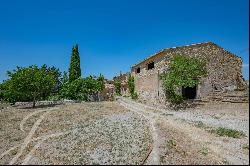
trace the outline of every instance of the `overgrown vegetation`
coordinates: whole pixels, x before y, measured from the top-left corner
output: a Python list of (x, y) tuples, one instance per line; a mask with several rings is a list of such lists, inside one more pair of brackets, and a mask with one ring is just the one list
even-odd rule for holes
[(89, 101), (91, 96), (97, 96), (99, 99), (99, 92), (101, 92), (104, 88), (104, 78), (101, 74), (98, 78), (90, 76), (85, 78), (79, 78), (71, 82), (66, 82), (62, 88), (60, 92), (60, 98), (63, 98), (75, 100), (80, 100)]
[(231, 129), (224, 128), (222, 127), (218, 127), (220, 128), (210, 130), (211, 133), (214, 133), (218, 135), (219, 136), (225, 136), (229, 137), (238, 138), (244, 137), (246, 136), (243, 132)]
[(161, 76), (162, 81), (163, 79), (163, 84), (165, 91), (167, 99), (174, 105), (182, 103), (184, 99), (182, 95), (177, 93), (178, 88), (187, 87), (193, 87), (201, 83), (199, 78), (203, 76), (206, 76), (207, 72), (206, 65), (206, 61), (202, 59), (190, 57), (183, 55), (176, 55), (171, 59), (168, 71), (164, 73)]
[(121, 94), (121, 82), (118, 80), (117, 80), (114, 82), (116, 95), (120, 96)]
[(137, 92), (136, 94), (135, 89), (134, 76), (133, 77), (130, 73), (128, 79), (128, 86), (130, 95), (132, 99), (137, 99), (138, 97)]

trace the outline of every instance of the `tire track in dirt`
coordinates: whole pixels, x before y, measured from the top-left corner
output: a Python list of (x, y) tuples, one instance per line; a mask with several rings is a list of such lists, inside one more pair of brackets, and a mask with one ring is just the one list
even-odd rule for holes
[(29, 118), (37, 114), (42, 112), (54, 110), (54, 108), (52, 109), (48, 109), (36, 111), (31, 113), (24, 118), (23, 119), (20, 123), (20, 130), (24, 132), (25, 132), (24, 129), (24, 125)]
[(121, 99), (118, 99), (119, 104), (128, 109), (142, 116), (149, 121), (151, 128), (152, 135), (153, 139), (153, 148), (151, 152), (146, 160), (146, 164), (159, 165), (160, 163), (159, 150), (160, 152), (159, 146), (160, 148), (159, 140), (159, 136), (158, 131), (156, 127), (156, 122), (154, 118), (155, 118), (153, 114), (147, 113), (147, 114), (141, 109), (136, 107), (131, 104), (126, 103), (126, 102)]
[[(42, 110), (38, 112), (34, 112), (28, 115), (22, 120), (20, 126), (20, 130), (22, 126), (22, 130), (23, 128), (23, 126), (27, 119), (36, 114), (41, 112), (48, 111), (46, 112), (40, 116), (38, 120), (35, 122), (27, 136), (24, 140), (24, 141), (21, 146), (19, 151), (15, 156), (9, 163), (10, 165), (15, 164), (15, 163), (23, 153), (23, 152), (28, 145), (32, 140), (33, 139), (31, 139), (37, 129), (42, 121), (46, 116), (46, 115), (50, 113), (50, 111), (55, 110), (59, 110), (57, 109), (48, 109), (46, 110)], [(24, 131), (23, 129), (22, 131)]]
[(40, 138), (43, 139), (39, 141), (30, 151), (25, 157), (25, 158), (22, 163), (21, 165), (28, 165), (29, 160), (34, 156), (32, 156), (33, 154), (40, 145), (46, 140), (50, 138), (57, 137), (71, 133), (73, 130), (71, 130), (69, 131), (63, 132), (51, 134), (50, 135), (42, 136), (44, 138)]
[(18, 145), (16, 146), (15, 146), (2, 153), (0, 156), (0, 160), (1, 159), (6, 155), (10, 153), (12, 151), (19, 147), (19, 145)]

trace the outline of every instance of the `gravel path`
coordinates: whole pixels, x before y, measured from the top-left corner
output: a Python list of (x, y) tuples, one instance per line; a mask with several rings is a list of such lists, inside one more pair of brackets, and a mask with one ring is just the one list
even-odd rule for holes
[(146, 164), (153, 165), (158, 165), (160, 164), (159, 153), (160, 150), (159, 149), (160, 146), (158, 132), (156, 126), (156, 122), (154, 117), (155, 115), (151, 113), (147, 113), (142, 109), (141, 108), (131, 104), (127, 103), (122, 100), (118, 100), (119, 103), (126, 108), (132, 111), (137, 113), (137, 114), (141, 115), (150, 122), (151, 130), (153, 138), (153, 147), (151, 152), (148, 157), (148, 161), (147, 159)]

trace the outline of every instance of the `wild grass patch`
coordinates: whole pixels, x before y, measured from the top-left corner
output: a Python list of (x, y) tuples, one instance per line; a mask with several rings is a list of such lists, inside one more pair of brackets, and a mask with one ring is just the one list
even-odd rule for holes
[(243, 132), (231, 129), (223, 128), (224, 127), (220, 127), (215, 129), (210, 130), (211, 133), (214, 133), (218, 135), (219, 136), (224, 136), (236, 138), (241, 138), (246, 136)]
[(170, 150), (171, 149), (175, 148), (177, 144), (176, 145), (176, 141), (171, 139), (172, 140), (168, 140), (167, 142), (167, 146)]
[(244, 149), (249, 150), (249, 145), (247, 144), (245, 144), (241, 147)]
[(205, 156), (208, 155), (209, 151), (208, 148), (204, 147), (198, 151), (200, 152), (200, 153)]

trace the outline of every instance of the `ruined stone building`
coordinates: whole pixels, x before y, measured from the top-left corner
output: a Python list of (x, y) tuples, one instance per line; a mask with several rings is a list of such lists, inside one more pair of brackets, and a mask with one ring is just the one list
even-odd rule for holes
[(131, 72), (135, 79), (135, 89), (138, 94), (139, 100), (143, 102), (149, 102), (153, 104), (165, 104), (165, 93), (162, 86), (162, 82), (160, 76), (163, 72), (167, 71), (170, 60), (174, 55), (180, 55), (201, 58), (205, 59), (207, 62), (208, 75), (204, 78), (198, 78), (204, 83), (193, 88), (182, 88), (180, 93), (184, 96), (189, 99), (200, 99), (204, 98), (215, 91), (233, 90), (241, 86), (244, 81), (242, 74), (242, 59), (239, 57), (225, 50), (219, 46), (211, 42), (201, 43), (177, 47), (169, 48), (161, 50), (153, 55), (142, 61), (132, 66)]
[(103, 91), (101, 93), (101, 100), (104, 101), (112, 101), (114, 98), (115, 90), (114, 81), (112, 80), (106, 80), (105, 78), (104, 82), (104, 86), (105, 86)]
[(124, 96), (128, 96), (129, 94), (128, 84), (128, 80), (129, 72), (122, 74), (121, 72), (120, 75), (114, 77), (113, 80), (116, 81), (120, 81), (121, 83), (121, 95)]

